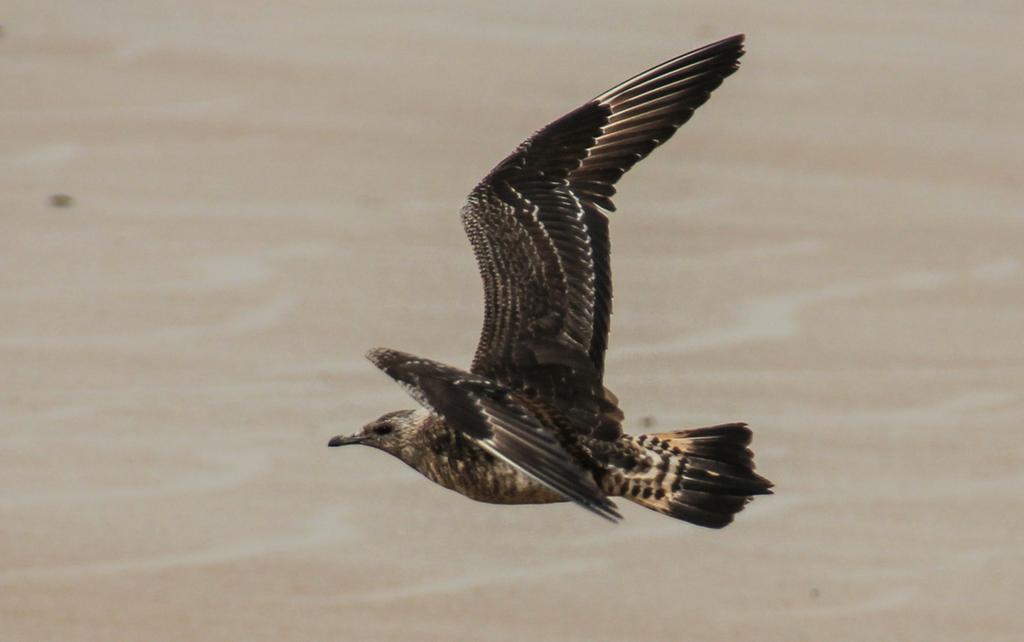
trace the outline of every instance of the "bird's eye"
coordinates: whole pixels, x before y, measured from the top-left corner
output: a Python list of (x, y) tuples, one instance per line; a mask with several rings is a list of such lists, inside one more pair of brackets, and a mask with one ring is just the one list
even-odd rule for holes
[(378, 435), (385, 435), (393, 432), (393, 427), (388, 424), (384, 424), (374, 428), (373, 432)]

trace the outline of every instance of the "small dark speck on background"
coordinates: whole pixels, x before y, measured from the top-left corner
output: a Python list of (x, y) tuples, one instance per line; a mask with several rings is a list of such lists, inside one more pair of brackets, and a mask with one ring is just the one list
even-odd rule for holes
[(640, 421), (642, 428), (652, 428), (656, 423), (656, 419), (652, 416), (643, 416)]
[(51, 206), (64, 208), (69, 207), (72, 205), (73, 200), (71, 196), (66, 194), (52, 194), (49, 200)]
[(820, 595), (820, 590), (817, 588), (812, 588), (810, 592), (810, 596), (813, 598), (818, 598)]

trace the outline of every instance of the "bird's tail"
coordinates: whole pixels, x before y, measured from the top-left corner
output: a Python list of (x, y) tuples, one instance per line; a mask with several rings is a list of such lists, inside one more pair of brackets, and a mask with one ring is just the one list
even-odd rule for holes
[(653, 465), (645, 469), (624, 472), (621, 496), (658, 512), (705, 527), (720, 528), (732, 522), (734, 516), (756, 495), (771, 494), (772, 483), (754, 472), (753, 453), (748, 448), (753, 434), (744, 423), (732, 423), (709, 427), (663, 433), (655, 433), (633, 437), (635, 444), (643, 448)]

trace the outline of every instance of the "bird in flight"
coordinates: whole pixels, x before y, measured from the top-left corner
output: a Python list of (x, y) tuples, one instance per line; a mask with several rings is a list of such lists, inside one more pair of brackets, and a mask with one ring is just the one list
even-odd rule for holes
[(737, 67), (743, 52), (743, 35), (736, 35), (674, 58), (619, 84), (536, 132), (504, 159), (472, 190), (460, 214), (484, 284), (485, 312), (481, 337), (469, 371), (383, 347), (369, 351), (368, 359), (403, 386), (423, 408), (386, 413), (354, 435), (333, 437), (329, 446), (364, 444), (396, 456), (431, 480), (475, 500), (501, 504), (527, 504), (571, 501), (614, 522), (621, 517), (610, 497), (620, 497), (678, 519), (709, 528), (725, 527), (754, 495), (770, 494), (771, 483), (754, 472), (750, 430), (741, 423), (635, 436), (624, 433), (617, 398), (602, 384), (612, 301), (608, 224), (616, 182), (633, 166), (669, 138)]

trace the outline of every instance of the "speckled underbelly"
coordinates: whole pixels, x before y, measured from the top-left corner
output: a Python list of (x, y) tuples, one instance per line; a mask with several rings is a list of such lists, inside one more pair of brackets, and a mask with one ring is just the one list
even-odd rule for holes
[(478, 501), (501, 504), (529, 504), (563, 502), (567, 499), (509, 464), (497, 458), (455, 431), (440, 429), (447, 427), (438, 426), (420, 452), (430, 453), (411, 465), (435, 483)]
[(430, 463), (419, 471), (433, 481), (474, 500), (490, 503), (503, 504), (527, 504), (565, 502), (566, 498), (510, 465), (479, 449), (479, 457), (467, 458), (461, 457), (440, 459)]

